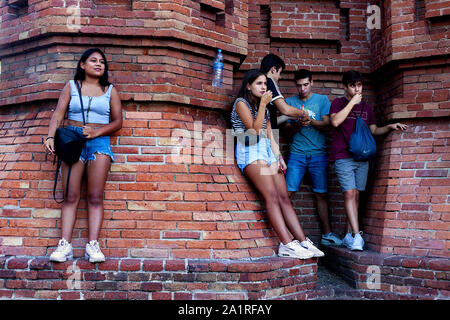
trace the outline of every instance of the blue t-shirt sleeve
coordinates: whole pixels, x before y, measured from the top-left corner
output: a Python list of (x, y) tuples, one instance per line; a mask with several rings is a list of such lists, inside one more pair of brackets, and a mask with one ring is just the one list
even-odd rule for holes
[(293, 98), (295, 97), (289, 97), (285, 99), (285, 102), (291, 106), (294, 106), (294, 102)]
[[(295, 96), (291, 96), (293, 97), (289, 97), (285, 99), (285, 102), (289, 105), (293, 107), (296, 107), (295, 98)], [(285, 122), (293, 123), (297, 122), (295, 121), (297, 120), (289, 119)]]

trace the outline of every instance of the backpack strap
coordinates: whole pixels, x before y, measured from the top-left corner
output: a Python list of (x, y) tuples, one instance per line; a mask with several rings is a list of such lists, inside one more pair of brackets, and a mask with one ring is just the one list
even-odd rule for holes
[[(364, 104), (362, 104), (361, 112), (360, 113), (359, 117), (363, 117), (362, 116), (364, 109)], [(363, 101), (359, 102), (362, 103), (362, 102)]]
[[(356, 124), (358, 117), (362, 118), (362, 115), (364, 110), (364, 106), (363, 104), (359, 115), (360, 116), (356, 115), (356, 114), (353, 110), (353, 108), (351, 112), (352, 114), (353, 112), (356, 116), (354, 127), (352, 133), (355, 130), (356, 126)], [(345, 140), (344, 132), (341, 127), (342, 126), (338, 126), (338, 127), (340, 131), (344, 137), (344, 141), (345, 141), (348, 147), (349, 143), (349, 142)], [(362, 102), (363, 101), (359, 102), (362, 103)]]

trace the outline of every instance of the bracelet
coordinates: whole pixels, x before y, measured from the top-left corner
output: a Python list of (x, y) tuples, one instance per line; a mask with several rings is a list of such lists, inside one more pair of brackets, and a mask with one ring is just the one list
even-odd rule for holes
[(44, 140), (47, 141), (49, 139), (54, 139), (54, 137), (48, 137)]
[(276, 159), (279, 160), (280, 158), (284, 158), (282, 156), (282, 154), (280, 154), (276, 156)]

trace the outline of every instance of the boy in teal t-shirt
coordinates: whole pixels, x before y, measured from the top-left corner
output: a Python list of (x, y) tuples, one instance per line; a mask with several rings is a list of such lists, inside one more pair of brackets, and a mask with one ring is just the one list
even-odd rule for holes
[[(289, 152), (299, 154), (322, 155), (327, 155), (326, 136), (318, 129), (313, 125), (312, 124), (302, 127), (300, 126), (292, 139)], [(312, 120), (323, 121), (324, 116), (328, 117), (329, 115), (330, 102), (327, 96), (314, 93), (306, 100), (302, 100), (299, 96), (295, 96), (287, 98), (286, 101), (289, 105), (293, 106), (299, 109), (303, 108), (308, 112), (309, 116)], [(288, 120), (292, 125), (296, 122), (292, 120)]]
[(343, 242), (331, 231), (328, 215), (328, 205), (327, 201), (328, 183), (328, 163), (326, 137), (323, 131), (329, 127), (330, 121), (329, 115), (330, 103), (328, 96), (312, 93), (312, 73), (305, 69), (300, 69), (295, 74), (294, 79), (296, 83), (299, 94), (286, 99), (286, 103), (296, 108), (303, 109), (308, 112), (309, 118), (304, 121), (300, 120), (296, 121), (286, 116), (282, 116), (278, 118), (278, 123), (286, 122), (284, 126), (284, 131), (288, 132), (288, 136), (293, 136), (290, 146), (290, 152), (289, 159), (287, 163), (286, 182), (288, 190), (292, 197), (293, 192), (298, 191), (302, 180), (307, 170), (310, 174), (312, 182), (312, 189), (317, 200), (317, 210), (321, 221), (322, 231), (322, 236), (321, 243), (327, 245), (339, 245)]

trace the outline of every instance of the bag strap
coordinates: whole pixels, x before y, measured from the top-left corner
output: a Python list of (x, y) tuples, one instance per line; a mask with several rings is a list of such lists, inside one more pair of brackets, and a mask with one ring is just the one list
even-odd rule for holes
[[(54, 199), (58, 204), (63, 203), (66, 198), (68, 194), (69, 188), (69, 183), (72, 166), (71, 164), (69, 167), (68, 173), (67, 177), (65, 194), (63, 196), (63, 200), (59, 202), (59, 201), (56, 200), (56, 190), (58, 175), (60, 170), (61, 164), (61, 158), (60, 160), (58, 156), (57, 164), (57, 168), (56, 168), (54, 185), (53, 194)], [(85, 119), (83, 102), (81, 93), (81, 89), (79, 85), (78, 81), (74, 81), (78, 91), (82, 113), (83, 120), (83, 124), (86, 124)], [(56, 156), (55, 155), (54, 162), (55, 163)]]
[(54, 200), (59, 204), (63, 203), (65, 200), (68, 194), (69, 188), (69, 183), (72, 166), (71, 164), (69, 167), (66, 184), (66, 189), (64, 194), (63, 195), (63, 200), (61, 201), (57, 201), (56, 198), (56, 192), (57, 180), (59, 172), (61, 165), (61, 159), (58, 159), (57, 164), (57, 168), (56, 168), (54, 185), (53, 194)]
[(61, 164), (61, 159), (58, 158), (57, 162), (57, 166), (55, 174), (54, 186), (53, 191), (53, 197), (55, 201), (55, 202), (59, 203), (59, 204), (64, 202), (64, 195), (62, 201), (57, 201), (56, 198), (56, 190), (58, 175), (60, 170)]
[[(362, 117), (362, 116), (364, 109), (364, 104), (362, 104), (361, 109), (361, 111), (359, 117), (363, 118)], [(363, 101), (359, 102), (362, 103), (362, 102)]]
[[(60, 160), (58, 159), (57, 163), (57, 167), (56, 169), (54, 182), (53, 195), (54, 200), (58, 203), (63, 203), (56, 200), (56, 188), (58, 176), (59, 171), (60, 167)], [(53, 166), (55, 163), (55, 161), (57, 157), (55, 156), (53, 162)]]
[[(338, 126), (338, 127), (340, 131), (344, 137), (344, 141), (346, 142), (348, 148), (349, 142), (345, 140), (345, 138), (344, 131), (343, 131), (341, 126)], [(364, 110), (364, 105), (362, 105), (362, 106), (359, 117), (362, 117), (362, 114)], [(356, 114), (357, 119), (356, 117), (354, 127), (352, 131), (353, 132), (354, 132), (356, 127), (356, 124), (358, 117)], [(354, 112), (352, 108), (351, 114), (352, 113)], [(362, 103), (362, 102), (363, 101), (359, 102)], [(349, 114), (350, 116), (350, 113)]]
[(83, 124), (86, 124), (84, 112), (83, 99), (82, 101), (81, 89), (79, 85), (78, 80), (75, 81), (75, 82), (79, 95), (81, 110), (82, 110)]

